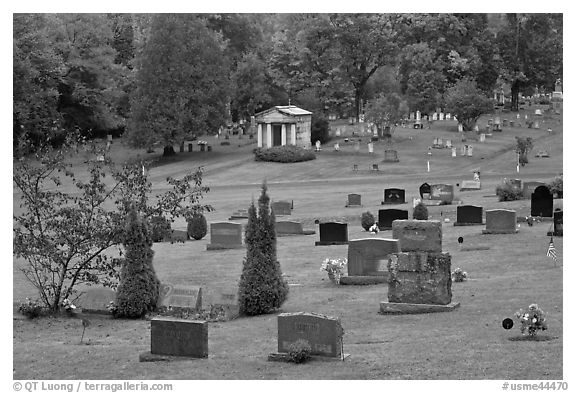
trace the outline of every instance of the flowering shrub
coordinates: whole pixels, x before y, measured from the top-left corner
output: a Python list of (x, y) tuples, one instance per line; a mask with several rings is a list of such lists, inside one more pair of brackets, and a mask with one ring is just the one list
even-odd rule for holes
[(379, 232), (379, 228), (377, 224), (378, 223), (374, 223), (369, 229), (369, 231), (374, 234), (375, 234)]
[(543, 310), (539, 308), (537, 304), (531, 304), (529, 307), (527, 312), (525, 312), (521, 309), (514, 315), (519, 319), (521, 323), (520, 330), (523, 335), (527, 334), (530, 336), (536, 336), (538, 330), (547, 330), (547, 325), (544, 312)]
[(323, 262), (320, 269), (328, 272), (329, 278), (339, 284), (341, 277), (345, 275), (345, 271), (347, 264), (347, 258), (342, 258), (334, 259), (326, 258)]
[(300, 339), (295, 342), (289, 345), (288, 350), (288, 357), (289, 361), (296, 363), (303, 363), (311, 358), (311, 346), (306, 340)]
[(18, 308), (18, 311), (30, 319), (35, 318), (43, 314), (43, 306), (37, 301), (26, 298), (26, 301), (20, 304)]
[(456, 268), (454, 272), (451, 273), (451, 277), (453, 282), (462, 282), (466, 280), (467, 278), (467, 272), (464, 271), (460, 268)]

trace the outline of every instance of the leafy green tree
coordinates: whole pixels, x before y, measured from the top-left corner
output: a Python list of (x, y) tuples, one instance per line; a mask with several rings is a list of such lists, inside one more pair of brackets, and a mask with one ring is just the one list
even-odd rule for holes
[(219, 36), (207, 27), (204, 21), (197, 17), (184, 14), (158, 14), (153, 16), (149, 37), (137, 64), (136, 89), (131, 100), (132, 118), (128, 124), (127, 135), (131, 145), (138, 147), (149, 147), (157, 143), (164, 146), (164, 155), (174, 154), (173, 145), (181, 143), (184, 139), (208, 133), (215, 133), (225, 121), (228, 86), (228, 67), (224, 53), (225, 44)]
[(138, 318), (144, 316), (146, 312), (155, 310), (158, 301), (160, 281), (157, 277), (152, 263), (154, 254), (152, 247), (153, 242), (146, 220), (141, 218), (133, 206), (129, 211), (126, 218), (127, 223), (123, 236), (123, 242), (125, 253), (120, 273), (120, 279), (116, 294), (114, 313), (116, 317)]
[(516, 136), (516, 147), (515, 151), (519, 154), (519, 161), (522, 166), (529, 162), (528, 159), (528, 154), (533, 148), (533, 141), (531, 137), (524, 138)]
[(251, 52), (244, 55), (238, 63), (236, 71), (232, 75), (232, 83), (234, 87), (234, 94), (232, 100), (232, 108), (237, 111), (239, 118), (248, 119), (256, 113), (268, 108), (273, 105), (272, 98), (270, 93), (271, 79), (268, 74), (268, 69), (266, 63), (257, 53)]
[(200, 200), (208, 188), (202, 186), (202, 170), (188, 174), (180, 179), (169, 178), (168, 182), (172, 188), (157, 196), (155, 203), (149, 201), (151, 186), (145, 167), (147, 163), (140, 162), (116, 166), (112, 161), (90, 162), (86, 172), (79, 169), (73, 170), (71, 158), (78, 152), (66, 146), (57, 150), (46, 145), (31, 157), (15, 162), (13, 177), (16, 193), (21, 199), (13, 219), (13, 255), (26, 261), (21, 270), (24, 275), (36, 288), (44, 305), (53, 311), (58, 310), (64, 299), (72, 299), (76, 292), (75, 287), (79, 284), (98, 284), (110, 287), (117, 286), (118, 267), (107, 251), (122, 243), (126, 214), (132, 206), (145, 218), (161, 215), (173, 219), (177, 217), (190, 218), (194, 213), (213, 210), (210, 205), (200, 205)]
[(452, 87), (447, 90), (444, 98), (446, 106), (446, 110), (454, 115), (463, 126), (464, 131), (471, 131), (476, 123), (477, 119), (483, 114), (491, 112), (493, 108), (492, 100), (486, 97), (482, 91), (478, 89), (475, 81), (466, 78), (459, 81)]
[[(375, 124), (380, 135), (390, 137), (395, 124), (401, 120), (407, 113), (407, 106), (405, 101), (396, 93), (391, 93), (387, 94), (381, 93), (379, 96), (367, 104), (365, 111), (366, 120)], [(385, 130), (389, 131), (385, 134)]]
[(247, 315), (258, 315), (272, 312), (280, 307), (286, 299), (288, 294), (288, 286), (282, 275), (280, 264), (277, 259), (276, 248), (275, 217), (270, 208), (266, 182), (262, 187), (262, 192), (258, 201), (258, 215), (254, 203), (249, 207), (248, 216), (248, 221), (245, 232), (245, 238), (247, 253), (243, 263), (243, 267), (239, 285), (239, 297), (240, 313)]

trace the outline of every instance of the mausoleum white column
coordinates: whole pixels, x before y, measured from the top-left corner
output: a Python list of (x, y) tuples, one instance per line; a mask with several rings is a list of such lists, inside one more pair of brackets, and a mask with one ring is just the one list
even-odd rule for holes
[(287, 125), (283, 123), (281, 126), (281, 145), (283, 146), (287, 144), (286, 126)]
[(296, 125), (297, 124), (293, 123), (290, 125), (291, 131), (291, 143), (292, 145), (296, 145)]
[(258, 123), (257, 128), (257, 138), (258, 146), (260, 149), (263, 145), (263, 142), (262, 123)]
[(266, 143), (267, 141), (267, 147), (270, 148), (272, 147), (272, 127), (271, 123), (268, 123), (266, 124), (267, 128), (267, 138)]

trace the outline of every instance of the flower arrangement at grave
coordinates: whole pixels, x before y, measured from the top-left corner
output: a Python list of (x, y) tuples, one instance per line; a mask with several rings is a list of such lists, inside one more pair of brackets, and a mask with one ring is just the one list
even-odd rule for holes
[(379, 232), (379, 228), (377, 224), (378, 223), (374, 223), (369, 229), (369, 231), (373, 234), (375, 234)]
[(534, 338), (539, 330), (545, 331), (548, 327), (546, 321), (545, 314), (543, 310), (539, 308), (537, 304), (531, 304), (526, 312), (521, 309), (515, 313), (516, 318), (520, 319), (521, 324), (520, 329), (523, 335), (528, 335)]
[(467, 272), (464, 271), (460, 268), (456, 268), (451, 274), (452, 281), (455, 282), (463, 282), (467, 280), (468, 276)]
[(322, 263), (320, 270), (322, 271), (326, 271), (330, 280), (340, 285), (340, 278), (345, 275), (345, 271), (347, 266), (347, 258), (340, 258), (334, 259), (326, 258)]
[(61, 308), (62, 309), (68, 314), (74, 314), (74, 310), (76, 309), (76, 306), (67, 298), (62, 301)]

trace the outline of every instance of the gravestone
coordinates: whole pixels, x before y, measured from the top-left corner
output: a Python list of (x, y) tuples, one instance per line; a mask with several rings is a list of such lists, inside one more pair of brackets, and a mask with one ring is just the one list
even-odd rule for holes
[(192, 310), (202, 310), (202, 288), (197, 286), (179, 286), (163, 283), (160, 285), (159, 296), (157, 304), (158, 307), (177, 308), (182, 308)]
[(439, 120), (442, 121), (445, 119), (445, 115), (442, 111), (439, 115)]
[(291, 215), (291, 203), (287, 201), (278, 201), (272, 203), (271, 206), (272, 211), (273, 211), (275, 216), (290, 215)]
[(462, 145), (460, 149), (460, 156), (464, 156), (466, 155), (467, 147), (466, 145)]
[(394, 188), (384, 189), (384, 201), (380, 203), (383, 205), (386, 204), (402, 204), (406, 203), (405, 198), (405, 191), (404, 189)]
[(473, 146), (471, 145), (466, 145), (466, 156), (472, 157), (473, 155)]
[(348, 194), (348, 200), (346, 206), (347, 207), (353, 207), (362, 206), (361, 201), (361, 195), (359, 194)]
[(451, 155), (452, 157), (456, 157), (457, 155), (457, 151), (456, 147), (452, 147), (451, 150)]
[(302, 312), (284, 313), (278, 315), (278, 352), (285, 353), (289, 351), (289, 346), (299, 340), (307, 341), (311, 348), (311, 355), (331, 357), (342, 357), (342, 338), (344, 331), (338, 318), (328, 316), (314, 313)]
[(453, 226), (483, 225), (483, 209), (481, 206), (467, 205), (463, 205), (461, 206), (457, 206), (457, 219)]
[(409, 252), (401, 252), (391, 255), (388, 266), (389, 274), (388, 299), (389, 303), (404, 303), (420, 305), (450, 305), (452, 296), (451, 287), (451, 255), (447, 253)]
[(548, 187), (544, 186), (538, 186), (534, 191), (531, 196), (531, 216), (536, 217), (538, 216), (543, 217), (553, 217), (553, 195), (550, 191)]
[(224, 314), (224, 319), (229, 320), (236, 319), (239, 315), (239, 310), (238, 295), (236, 291), (230, 289), (228, 290), (219, 290), (216, 294), (212, 302), (212, 307), (218, 308), (222, 310)]
[(486, 228), (481, 232), (484, 234), (513, 234), (518, 232), (517, 228), (517, 224), (516, 211), (513, 210), (501, 209), (486, 210)]
[(215, 222), (210, 224), (210, 238), (211, 243), (207, 245), (207, 250), (230, 249), (243, 247), (242, 238), (242, 224), (231, 222)]
[(374, 146), (373, 142), (369, 142), (368, 145), (368, 152), (369, 154), (373, 154), (374, 152)]
[(181, 356), (197, 358), (208, 358), (208, 322), (204, 321), (195, 321), (182, 319), (159, 317), (151, 319), (151, 354), (156, 355)]
[(546, 185), (545, 183), (537, 181), (527, 181), (522, 184), (523, 196), (526, 198), (530, 197), (537, 187)]
[(408, 219), (408, 210), (392, 209), (381, 209), (378, 213), (378, 227), (382, 230), (392, 229), (393, 221), (396, 220), (404, 220)]
[(418, 252), (422, 251), (439, 253), (442, 252), (442, 222), (435, 220), (397, 220), (392, 223), (393, 239), (399, 239), (400, 247), (402, 252)]
[(277, 236), (296, 235), (308, 235), (315, 234), (315, 231), (305, 230), (303, 228), (302, 223), (295, 221), (277, 221), (275, 228)]
[(107, 314), (111, 312), (106, 307), (116, 300), (116, 292), (109, 288), (99, 287), (101, 288), (89, 288), (81, 291), (79, 297), (75, 302), (76, 306), (82, 309), (82, 312), (91, 313), (102, 313)]
[(234, 212), (229, 219), (230, 220), (244, 219), (248, 219), (248, 210), (246, 209), (241, 209)]
[(463, 180), (461, 183), (460, 191), (475, 190), (480, 190), (481, 188), (481, 183), (480, 181), (472, 180)]
[(438, 200), (444, 203), (451, 204), (454, 198), (454, 189), (453, 185), (447, 184), (436, 184), (431, 186), (431, 190), (430, 197), (431, 200)]
[(447, 139), (445, 142), (445, 147), (451, 149), (452, 149), (452, 141), (451, 139)]
[(485, 142), (486, 136), (486, 134), (485, 133), (481, 133), (479, 138), (479, 142)]
[(431, 190), (431, 186), (427, 183), (423, 183), (419, 188), (419, 193), (421, 197), (421, 199), (430, 199)]
[(347, 266), (348, 272), (348, 276), (362, 276), (379, 275), (377, 276), (387, 275), (387, 264), (389, 254), (400, 252), (400, 245), (398, 240), (377, 238), (367, 238), (363, 239), (358, 239), (350, 240), (348, 246), (348, 262)]
[(399, 162), (397, 150), (385, 150), (384, 153), (384, 162)]
[(347, 223), (332, 222), (319, 223), (319, 232), (320, 240), (315, 243), (316, 246), (321, 245), (337, 245), (348, 244), (348, 232)]
[(553, 212), (553, 231), (547, 233), (547, 236), (558, 236), (562, 237), (563, 235), (563, 211), (561, 210), (557, 210)]

